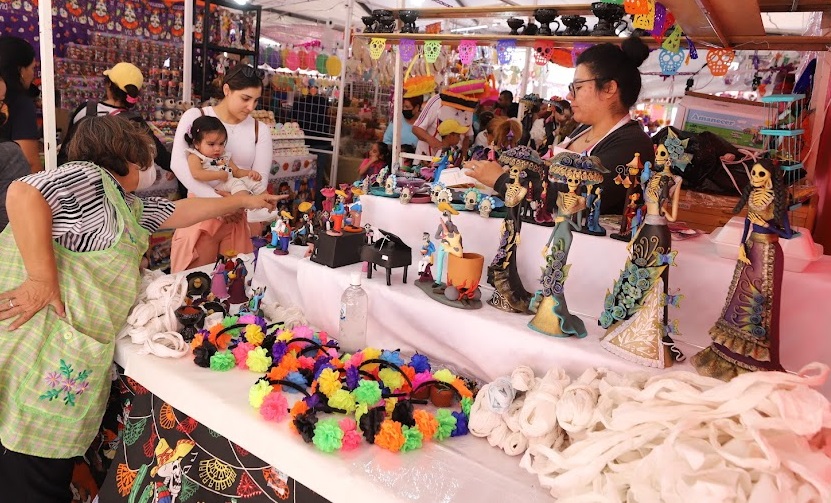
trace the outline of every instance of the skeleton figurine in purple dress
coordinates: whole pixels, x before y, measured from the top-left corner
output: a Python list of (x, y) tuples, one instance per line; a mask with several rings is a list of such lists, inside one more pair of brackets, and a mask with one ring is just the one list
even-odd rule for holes
[(211, 285), (211, 292), (216, 299), (223, 300), (229, 297), (227, 272), (226, 272), (224, 260), (221, 257), (216, 263), (213, 271)]
[(783, 270), (783, 252), (778, 242), (779, 238), (789, 238), (793, 236), (786, 213), (787, 195), (782, 174), (769, 159), (761, 159), (753, 165), (749, 184), (745, 188), (734, 211), (738, 213), (747, 204), (748, 210), (734, 274), (721, 315), (710, 331), (711, 345), (690, 359), (700, 374), (728, 381), (739, 374), (754, 371), (783, 371), (779, 358), (779, 332), (781, 289)]

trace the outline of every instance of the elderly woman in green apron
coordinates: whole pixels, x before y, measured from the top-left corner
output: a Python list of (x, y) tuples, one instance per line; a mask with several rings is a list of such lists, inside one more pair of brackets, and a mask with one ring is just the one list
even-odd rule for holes
[(273, 208), (280, 195), (240, 195), (211, 199), (191, 198), (173, 202), (157, 198), (139, 198), (131, 193), (152, 183), (156, 175), (153, 166), (154, 148), (151, 139), (135, 125), (114, 115), (82, 120), (69, 147), (70, 162), (56, 170), (25, 176), (8, 187), (7, 205), (10, 224), (0, 235), (0, 430), (0, 478), (4, 486), (4, 501), (70, 502), (69, 486), (73, 467), (72, 458), (83, 454), (95, 436), (107, 402), (115, 338), (139, 292), (139, 263), (148, 246), (148, 236), (158, 228), (180, 228), (243, 209)]

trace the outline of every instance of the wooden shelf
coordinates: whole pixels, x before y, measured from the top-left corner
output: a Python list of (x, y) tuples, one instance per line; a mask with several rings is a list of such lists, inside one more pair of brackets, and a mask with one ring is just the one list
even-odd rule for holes
[[(473, 40), (486, 45), (501, 40), (516, 40), (517, 46), (526, 47), (533, 47), (539, 40), (546, 40), (554, 42), (556, 47), (569, 48), (578, 43), (597, 44), (609, 42), (614, 43), (619, 43), (623, 40), (619, 37), (573, 36), (555, 36), (547, 37), (500, 34), (427, 34), (423, 33), (413, 34), (387, 33), (355, 33), (353, 37), (364, 38), (384, 38), (390, 43), (395, 44), (402, 39), (409, 39), (421, 42), (428, 40), (440, 40), (450, 45), (457, 45), (462, 40)], [(826, 51), (831, 44), (831, 37), (776, 36), (770, 35), (763, 38), (752, 36), (738, 36), (730, 37), (733, 47), (746, 50), (757, 49), (811, 51)], [(718, 37), (691, 37), (693, 41), (700, 45), (711, 46), (720, 46)], [(644, 37), (643, 41), (652, 48), (656, 48), (660, 45), (651, 37)]]
[(491, 6), (471, 7), (400, 9), (392, 9), (397, 18), (399, 10), (413, 10), (419, 13), (418, 19), (440, 19), (463, 18), (471, 19), (481, 17), (505, 18), (514, 17), (532, 17), (535, 10), (544, 8), (555, 9), (559, 15), (592, 15), (591, 4), (571, 5), (513, 5), (504, 4)]
[(244, 56), (257, 54), (256, 51), (239, 48), (222, 46), (220, 45), (210, 43), (206, 46), (210, 50), (223, 52), (227, 52), (232, 54), (236, 54)]

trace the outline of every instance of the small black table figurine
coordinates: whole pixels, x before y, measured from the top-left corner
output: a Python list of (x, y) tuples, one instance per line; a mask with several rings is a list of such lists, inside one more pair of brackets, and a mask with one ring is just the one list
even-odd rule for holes
[(642, 204), (640, 181), (640, 174), (643, 169), (643, 165), (640, 160), (640, 153), (635, 153), (634, 158), (626, 165), (617, 167), (618, 176), (614, 180), (615, 184), (624, 186), (627, 190), (625, 200), (626, 203), (622, 211), (620, 228), (619, 232), (610, 234), (611, 238), (623, 241), (630, 241), (632, 237), (632, 221), (636, 217), (638, 210)]
[(404, 243), (398, 236), (380, 229), (382, 237), (373, 243), (364, 245), (361, 251), (361, 260), (369, 263), (367, 270), (367, 278), (371, 280), (374, 266), (379, 265), (386, 269), (386, 282), (389, 287), (391, 284), (391, 273), (393, 268), (404, 267), (403, 276), (403, 283), (407, 283), (407, 277), (408, 267), (412, 262), (412, 253), (411, 248)]

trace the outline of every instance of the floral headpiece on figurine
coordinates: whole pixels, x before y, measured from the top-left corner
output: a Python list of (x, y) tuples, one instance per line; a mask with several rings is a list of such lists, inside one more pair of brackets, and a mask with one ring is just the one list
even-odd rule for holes
[(584, 156), (580, 154), (571, 152), (561, 152), (548, 161), (549, 165), (549, 176), (560, 182), (564, 182), (569, 179), (576, 179), (588, 185), (603, 182), (603, 174), (609, 172), (603, 167), (599, 158), (595, 156)]
[[(419, 448), (428, 440), (442, 441), (450, 437), (468, 434), (467, 424), (474, 396), (474, 386), (445, 369), (433, 372), (427, 357), (416, 353), (407, 363), (398, 352), (366, 348), (356, 353), (338, 358), (318, 358), (313, 365), (313, 379), (302, 381), (290, 371), (283, 379), (274, 379), (294, 367), (298, 360), (288, 351), (281, 360), (275, 359), (273, 368), (249, 390), (249, 401), (267, 420), (280, 421), (291, 415), (293, 428), (307, 442), (326, 452), (356, 449), (363, 438), (368, 442), (393, 452), (405, 452)], [(435, 414), (413, 408), (415, 404), (425, 403), (428, 395), (435, 405), (441, 407)], [(283, 392), (300, 392), (305, 396), (289, 409)], [(341, 419), (318, 419), (318, 413), (337, 413), (347, 415)], [(445, 408), (452, 404), (453, 396), (459, 399), (461, 411), (453, 412)]]
[(543, 162), (539, 155), (535, 150), (523, 145), (521, 145), (507, 150), (501, 154), (498, 160), (499, 163), (524, 170), (531, 170), (540, 173), (542, 170)]

